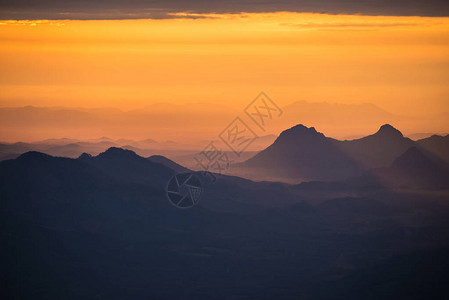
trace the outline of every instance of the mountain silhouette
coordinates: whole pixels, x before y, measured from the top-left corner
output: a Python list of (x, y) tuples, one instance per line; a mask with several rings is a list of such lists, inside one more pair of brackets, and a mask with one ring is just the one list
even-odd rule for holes
[(306, 178), (309, 180), (332, 180), (357, 174), (362, 171), (356, 162), (355, 162), (336, 145), (336, 140), (325, 137), (323, 133), (318, 132), (312, 127), (309, 128), (303, 125), (298, 125), (282, 132), (272, 145), (240, 165), (245, 168), (256, 168), (268, 170), (273, 174), (286, 177)]
[(416, 144), (409, 138), (405, 138), (401, 132), (389, 124), (386, 124), (381, 126), (376, 133), (362, 138), (348, 141), (339, 141), (338, 146), (346, 153), (366, 169), (384, 167), (390, 166), (395, 159), (409, 148)]
[(288, 177), (306, 180), (339, 180), (360, 175), (367, 170), (376, 168), (389, 167), (395, 159), (411, 147), (421, 147), (409, 138), (404, 137), (401, 132), (389, 124), (381, 125), (377, 133), (358, 139), (342, 141), (326, 137), (323, 133), (317, 132), (314, 127), (309, 128), (303, 125), (298, 125), (282, 132), (272, 145), (238, 166), (242, 168), (268, 173), (280, 177)]
[(115, 147), (112, 147), (107, 150), (94, 157), (85, 157), (81, 159), (84, 162), (100, 169), (118, 179), (129, 182), (131, 181), (135, 181), (139, 182), (144, 181), (151, 184), (153, 186), (163, 186), (170, 177), (174, 175), (174, 170), (167, 167), (162, 164), (153, 162), (138, 155), (133, 151)]

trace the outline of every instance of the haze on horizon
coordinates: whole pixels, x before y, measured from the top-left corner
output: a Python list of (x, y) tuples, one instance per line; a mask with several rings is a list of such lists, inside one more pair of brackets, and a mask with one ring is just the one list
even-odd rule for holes
[[(0, 107), (20, 107), (30, 105), (41, 107), (119, 108), (126, 111), (151, 107), (158, 103), (186, 105), (190, 103), (206, 103), (204, 110), (199, 105), (194, 113), (200, 119), (210, 119), (208, 105), (228, 107), (230, 111), (240, 112), (260, 91), (264, 91), (282, 107), (303, 99), (312, 103), (360, 104), (370, 103), (394, 115), (426, 119), (449, 112), (449, 59), (449, 19), (445, 17), (334, 15), (287, 12), (266, 13), (208, 14), (173, 13), (174, 18), (135, 20), (25, 20), (0, 22), (0, 57), (2, 68), (0, 75)], [(339, 137), (355, 134), (367, 134), (383, 124), (370, 125), (370, 132), (363, 123), (363, 115), (360, 122), (353, 124), (354, 130), (341, 132), (329, 130), (329, 124), (320, 128), (321, 123), (309, 124)], [(428, 129), (436, 133), (448, 132), (449, 124), (442, 121)], [(421, 122), (404, 128), (398, 119), (399, 129), (409, 133), (420, 132)], [(197, 136), (205, 136), (214, 131), (205, 123), (194, 130), (209, 131)], [(33, 124), (26, 121), (20, 130), (32, 129)], [(1, 140), (12, 139), (2, 133)], [(217, 122), (214, 128), (227, 125)], [(27, 139), (34, 138), (30, 130)], [(48, 138), (58, 137), (48, 132)], [(40, 135), (45, 137), (45, 131), (40, 130)], [(335, 114), (341, 113), (336, 105)], [(275, 133), (286, 128), (276, 128)], [(300, 118), (296, 123), (304, 123)]]

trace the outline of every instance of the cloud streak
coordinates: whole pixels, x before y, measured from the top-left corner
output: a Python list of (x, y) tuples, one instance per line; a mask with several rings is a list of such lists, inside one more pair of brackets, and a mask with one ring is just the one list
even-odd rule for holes
[(279, 25), (286, 26), (300, 29), (304, 28), (305, 29), (350, 29), (354, 28), (361, 29), (386, 28), (401, 27), (418, 26), (423, 24), (417, 23), (409, 23), (404, 22), (400, 23), (283, 23)]

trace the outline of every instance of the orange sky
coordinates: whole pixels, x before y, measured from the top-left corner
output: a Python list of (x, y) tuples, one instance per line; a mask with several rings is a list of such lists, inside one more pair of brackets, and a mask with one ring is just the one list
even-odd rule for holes
[(118, 107), (125, 110), (137, 108), (159, 102), (179, 103), (202, 102), (222, 104), (240, 110), (260, 91), (266, 91), (281, 106), (300, 100), (346, 103), (373, 103), (393, 113), (406, 114), (428, 114), (449, 111), (449, 18), (356, 16), (286, 13), (263, 14), (203, 15), (201, 19), (81, 21), (0, 21), (0, 106), (23, 106)]

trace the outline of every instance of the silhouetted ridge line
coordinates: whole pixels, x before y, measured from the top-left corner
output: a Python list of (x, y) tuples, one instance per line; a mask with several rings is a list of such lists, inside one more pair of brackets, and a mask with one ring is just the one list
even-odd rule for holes
[(78, 158), (79, 160), (88, 159), (92, 157), (92, 155), (88, 153), (85, 152), (81, 154)]
[(35, 151), (30, 151), (21, 155), (16, 159), (21, 160), (34, 160), (39, 159), (39, 160), (52, 158), (54, 157), (41, 152)]
[(290, 137), (294, 136), (301, 137), (306, 137), (306, 136), (310, 137), (314, 137), (325, 138), (324, 134), (317, 132), (315, 128), (313, 127), (307, 127), (301, 124), (297, 124), (299, 125), (294, 126), (289, 129), (285, 130), (280, 134), (279, 138)]
[(142, 158), (141, 156), (137, 155), (134, 151), (120, 148), (116, 147), (111, 147), (104, 152), (103, 152), (98, 155), (97, 158)]

